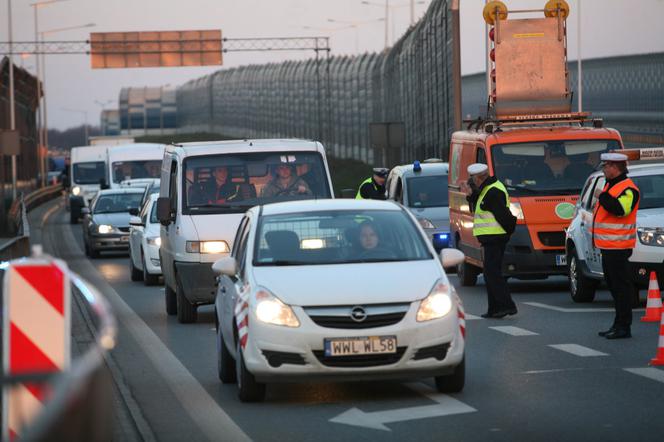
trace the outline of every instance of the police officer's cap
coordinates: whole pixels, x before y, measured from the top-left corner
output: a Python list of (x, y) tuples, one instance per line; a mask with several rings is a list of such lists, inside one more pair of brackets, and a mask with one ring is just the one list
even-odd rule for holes
[(479, 163), (475, 163), (468, 166), (467, 170), (470, 176), (480, 175), (487, 172), (488, 170), (488, 165)]
[(373, 174), (377, 176), (382, 178), (386, 178), (387, 177), (389, 173), (389, 169), (385, 168), (373, 168)]
[(601, 161), (604, 162), (624, 162), (628, 160), (628, 159), (627, 155), (619, 153), (602, 153), (601, 156)]

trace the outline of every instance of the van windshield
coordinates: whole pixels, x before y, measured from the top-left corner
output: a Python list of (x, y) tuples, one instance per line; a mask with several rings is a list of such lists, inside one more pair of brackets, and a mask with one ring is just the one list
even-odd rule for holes
[(118, 183), (129, 179), (156, 178), (160, 177), (162, 160), (141, 160), (139, 161), (130, 161), (112, 162), (112, 168), (113, 182)]
[(407, 180), (408, 203), (409, 207), (425, 208), (430, 207), (448, 207), (448, 176), (446, 175), (425, 176), (409, 178)]
[(578, 195), (582, 187), (589, 175), (595, 171), (600, 161), (600, 154), (609, 150), (622, 148), (617, 140), (600, 140), (558, 140), (511, 144), (496, 145), (492, 147), (493, 167), (497, 178), (507, 186), (511, 196), (517, 196), (561, 194)]
[(105, 178), (105, 162), (83, 162), (81, 163), (74, 163), (73, 168), (73, 178), (75, 183), (80, 184), (99, 184), (101, 178)]
[(184, 163), (183, 174), (184, 179), (183, 208), (184, 213), (216, 213), (245, 211), (249, 207), (259, 204), (300, 199), (315, 199), (331, 197), (323, 160), (320, 154), (313, 152), (293, 152), (273, 153), (258, 152), (254, 153), (209, 155), (186, 158)]

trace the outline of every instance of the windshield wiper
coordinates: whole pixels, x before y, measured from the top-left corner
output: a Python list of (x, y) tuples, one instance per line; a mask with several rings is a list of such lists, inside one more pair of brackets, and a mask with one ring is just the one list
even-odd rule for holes
[(204, 204), (200, 205), (189, 206), (189, 210), (212, 209), (247, 209), (253, 206), (246, 205), (232, 204)]

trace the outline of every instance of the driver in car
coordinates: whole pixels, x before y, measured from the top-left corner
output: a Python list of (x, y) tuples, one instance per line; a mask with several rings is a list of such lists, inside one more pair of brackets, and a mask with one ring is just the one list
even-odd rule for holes
[(312, 193), (308, 185), (304, 180), (293, 173), (292, 165), (281, 163), (276, 168), (276, 176), (261, 190), (261, 197), (289, 196), (294, 195), (311, 195)]
[(371, 221), (365, 221), (360, 225), (359, 240), (360, 247), (359, 254), (361, 258), (371, 257), (372, 258), (391, 258), (395, 257), (394, 252), (384, 247), (381, 241), (376, 225)]

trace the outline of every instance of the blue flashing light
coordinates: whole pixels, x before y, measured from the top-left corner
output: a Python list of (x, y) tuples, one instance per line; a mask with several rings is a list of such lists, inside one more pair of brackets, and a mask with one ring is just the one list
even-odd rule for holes
[(447, 233), (440, 233), (442, 234), (437, 234), (438, 239), (445, 240), (447, 240), (449, 236)]
[(422, 169), (421, 166), (420, 162), (417, 160), (415, 160), (413, 164), (413, 172), (421, 172)]

